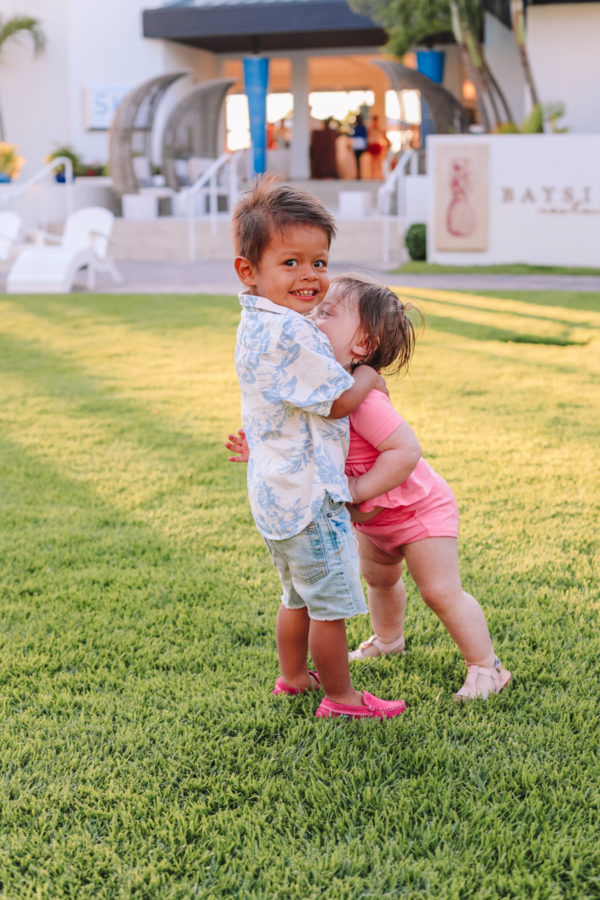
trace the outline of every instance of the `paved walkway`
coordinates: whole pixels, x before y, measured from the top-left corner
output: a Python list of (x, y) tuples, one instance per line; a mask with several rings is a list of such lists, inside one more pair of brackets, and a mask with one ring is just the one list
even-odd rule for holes
[[(113, 293), (238, 293), (240, 284), (235, 274), (232, 263), (225, 261), (204, 261), (180, 263), (119, 261), (118, 266), (125, 282), (116, 287), (106, 276), (98, 280), (97, 291)], [(542, 275), (444, 274), (416, 275), (392, 274), (382, 266), (377, 266), (357, 264), (357, 270), (379, 280), (398, 285), (455, 290), (552, 290), (600, 292), (600, 276)], [(336, 274), (348, 271), (348, 265), (330, 265), (330, 274)]]

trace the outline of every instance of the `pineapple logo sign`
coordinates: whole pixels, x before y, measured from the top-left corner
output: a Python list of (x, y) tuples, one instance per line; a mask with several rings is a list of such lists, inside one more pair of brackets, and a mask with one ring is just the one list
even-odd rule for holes
[(489, 147), (485, 145), (462, 145), (454, 144), (436, 147), (434, 164), (435, 178), (434, 202), (435, 246), (437, 250), (450, 251), (484, 251), (488, 249), (489, 187)]

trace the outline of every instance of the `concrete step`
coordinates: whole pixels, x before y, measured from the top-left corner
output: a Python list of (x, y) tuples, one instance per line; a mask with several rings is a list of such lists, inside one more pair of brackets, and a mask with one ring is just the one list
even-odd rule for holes
[[(195, 219), (191, 228), (187, 219), (162, 217), (149, 221), (131, 221), (120, 218), (115, 220), (110, 245), (110, 257), (116, 260), (183, 262), (193, 260), (232, 260), (234, 256), (229, 215), (220, 215), (214, 224), (205, 219)], [(348, 219), (338, 215), (336, 219), (337, 225), (337, 236), (332, 246), (330, 257), (331, 261), (355, 266), (385, 263), (392, 265), (400, 264), (404, 259), (402, 222), (396, 218), (385, 219), (379, 216), (368, 216), (358, 219)], [(386, 259), (385, 247), (390, 247)]]

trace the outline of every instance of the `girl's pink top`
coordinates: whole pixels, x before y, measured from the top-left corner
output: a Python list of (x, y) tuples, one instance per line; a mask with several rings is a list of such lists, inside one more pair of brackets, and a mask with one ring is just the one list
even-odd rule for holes
[[(403, 417), (395, 410), (388, 396), (381, 391), (373, 390), (350, 416), (350, 444), (345, 469), (347, 475), (357, 477), (368, 471), (373, 465), (380, 453), (376, 448), (390, 436), (404, 421)], [(429, 494), (437, 476), (435, 472), (422, 457), (416, 467), (406, 481), (386, 493), (359, 504), (358, 509), (366, 513), (377, 507), (392, 508), (411, 505), (420, 501)]]

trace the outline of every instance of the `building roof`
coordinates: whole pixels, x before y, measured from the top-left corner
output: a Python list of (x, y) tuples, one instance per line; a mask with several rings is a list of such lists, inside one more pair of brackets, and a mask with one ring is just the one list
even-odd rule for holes
[(386, 32), (367, 17), (353, 12), (344, 0), (242, 0), (179, 0), (159, 8), (143, 10), (143, 37), (171, 40), (215, 52), (265, 53), (280, 50), (373, 46), (379, 46), (387, 42)]

